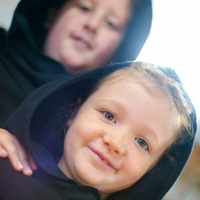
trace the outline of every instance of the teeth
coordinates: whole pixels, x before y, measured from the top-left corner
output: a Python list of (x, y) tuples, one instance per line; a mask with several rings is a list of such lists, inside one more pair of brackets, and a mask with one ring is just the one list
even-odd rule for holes
[(108, 162), (103, 159), (102, 160), (104, 163), (108, 164)]
[(87, 43), (85, 41), (81, 40), (81, 43), (85, 46), (87, 46)]

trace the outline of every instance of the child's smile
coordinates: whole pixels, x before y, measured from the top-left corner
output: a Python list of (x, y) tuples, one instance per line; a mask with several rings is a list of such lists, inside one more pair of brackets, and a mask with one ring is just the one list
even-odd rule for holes
[(93, 149), (88, 146), (91, 151), (95, 157), (96, 161), (97, 161), (97, 165), (101, 165), (99, 166), (107, 170), (109, 169), (107, 168), (111, 168), (113, 171), (113, 169), (116, 170), (115, 166), (114, 166), (108, 157), (108, 155), (107, 157), (104, 153), (103, 155), (102, 152), (95, 149)]
[(69, 129), (65, 138), (63, 155), (59, 163), (59, 167), (68, 177), (73, 179), (79, 184), (92, 186), (98, 189), (101, 194), (108, 194), (121, 190), (130, 186), (136, 182), (149, 170), (153, 167), (166, 149), (171, 143), (173, 139), (173, 124), (169, 125), (171, 117), (172, 107), (169, 101), (162, 97), (152, 97), (143, 86), (132, 81), (121, 81), (108, 85), (102, 86), (88, 98), (79, 110)]

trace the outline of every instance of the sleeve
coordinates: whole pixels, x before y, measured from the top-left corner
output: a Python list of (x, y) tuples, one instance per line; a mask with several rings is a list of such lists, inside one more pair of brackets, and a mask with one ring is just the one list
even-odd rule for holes
[(15, 171), (7, 158), (3, 158), (5, 159), (0, 159), (0, 200), (13, 200), (17, 199), (24, 200), (30, 199), (28, 200), (42, 200), (46, 199), (51, 200), (61, 200), (62, 198), (51, 188), (45, 185), (36, 179), (31, 176), (31, 177), (26, 176), (20, 172)]

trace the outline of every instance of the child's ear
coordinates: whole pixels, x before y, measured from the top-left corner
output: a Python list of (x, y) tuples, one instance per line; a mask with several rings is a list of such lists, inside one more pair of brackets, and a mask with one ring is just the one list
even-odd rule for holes
[(44, 27), (46, 30), (50, 30), (52, 27), (54, 23), (56, 17), (58, 13), (58, 10), (57, 9), (52, 7), (52, 8), (49, 9), (47, 13), (46, 21), (44, 23)]

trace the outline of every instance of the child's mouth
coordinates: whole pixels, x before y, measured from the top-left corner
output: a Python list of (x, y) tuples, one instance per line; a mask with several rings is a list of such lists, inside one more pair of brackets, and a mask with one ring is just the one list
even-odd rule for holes
[(100, 157), (103, 162), (107, 164), (108, 164), (108, 162), (102, 158)]
[(111, 168), (115, 169), (109, 162), (104, 159), (100, 152), (94, 151), (94, 150), (90, 148), (98, 157), (101, 161)]
[(85, 41), (79, 38), (74, 37), (73, 39), (75, 43), (80, 49), (85, 50), (91, 50), (92, 49), (90, 45), (88, 45), (90, 44)]

